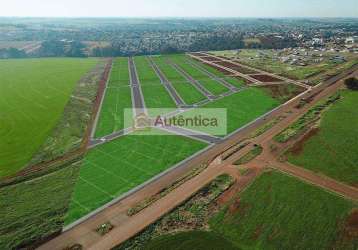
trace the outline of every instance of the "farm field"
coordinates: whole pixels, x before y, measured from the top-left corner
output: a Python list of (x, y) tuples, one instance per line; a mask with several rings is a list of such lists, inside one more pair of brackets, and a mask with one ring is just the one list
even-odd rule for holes
[(358, 185), (358, 170), (357, 166), (358, 158), (358, 135), (358, 131), (357, 127), (351, 125), (358, 123), (358, 110), (356, 109), (358, 98), (358, 92), (345, 90), (341, 92), (341, 99), (332, 105), (328, 110), (323, 113), (319, 127), (311, 137), (303, 143), (299, 150), (292, 151), (288, 153), (288, 159), (291, 163), (328, 176), (351, 185)]
[(143, 249), (146, 250), (165, 250), (169, 249), (174, 250), (182, 250), (193, 249), (194, 245), (196, 250), (218, 249), (233, 250), (240, 250), (234, 244), (222, 237), (216, 234), (211, 232), (199, 231), (191, 231), (189, 232), (183, 232), (171, 235), (165, 235), (157, 238), (148, 243)]
[(257, 88), (248, 88), (244, 90), (224, 98), (207, 104), (202, 107), (205, 108), (227, 108), (227, 123), (228, 121), (227, 129), (228, 133), (230, 133), (252, 121), (276, 107), (281, 103), (279, 101), (271, 97), (263, 91)]
[(10, 186), (1, 188), (0, 191), (0, 233), (0, 249), (19, 249), (22, 247), (28, 246), (40, 239), (44, 239), (54, 233), (61, 232), (64, 221), (65, 212), (68, 208), (72, 192), (79, 173), (79, 163), (75, 163), (60, 170), (42, 177)]
[[(245, 191), (235, 200), (230, 203), (209, 221), (210, 229), (243, 249), (354, 249), (357, 242), (345, 236), (349, 229), (345, 227), (347, 221), (355, 210), (357, 204), (290, 177), (277, 172), (266, 172), (261, 176)], [(305, 204), (304, 210), (301, 205)]]
[(205, 100), (205, 96), (201, 93), (190, 83), (174, 68), (165, 61), (165, 57), (161, 56), (155, 56), (157, 57), (153, 57), (153, 60), (158, 66), (163, 73), (172, 84), (173, 86), (185, 102), (185, 103), (190, 105), (193, 104), (197, 103), (203, 100)]
[(66, 225), (78, 219), (99, 207), (139, 185), (197, 152), (205, 148), (207, 144), (183, 137), (172, 135), (161, 135), (157, 136), (143, 135), (129, 135), (97, 147), (91, 150), (87, 155), (81, 168), (80, 175), (74, 191), (70, 208), (66, 218)]
[(1, 77), (0, 94), (0, 177), (8, 176), (15, 173), (25, 166), (44, 142), (61, 117), (65, 107), (77, 83), (83, 75), (95, 67), (98, 61), (95, 59), (81, 59), (57, 58), (55, 59), (42, 59), (0, 60), (0, 73)]

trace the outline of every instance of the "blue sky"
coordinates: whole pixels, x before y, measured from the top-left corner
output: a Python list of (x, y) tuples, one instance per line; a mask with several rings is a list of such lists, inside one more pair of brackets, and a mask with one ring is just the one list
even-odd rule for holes
[(358, 17), (358, 0), (5, 0), (1, 2), (0, 11), (0, 16), (62, 16), (66, 17), (77, 16), (75, 17), (88, 16), (117, 17)]

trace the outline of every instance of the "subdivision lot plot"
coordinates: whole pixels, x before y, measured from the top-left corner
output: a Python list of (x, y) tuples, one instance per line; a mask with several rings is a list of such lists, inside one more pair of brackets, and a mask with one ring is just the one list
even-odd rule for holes
[(186, 57), (184, 56), (182, 57), (174, 57), (173, 61), (182, 69), (188, 74), (196, 80), (206, 89), (210, 92), (215, 95), (219, 95), (228, 91), (230, 90), (227, 88), (219, 82), (218, 81), (211, 78), (206, 74), (185, 61)]
[(141, 85), (146, 85), (146, 84), (150, 85), (152, 84), (156, 84), (160, 83), (160, 80), (151, 66), (147, 60), (146, 57), (142, 56), (137, 56), (139, 57), (134, 57), (134, 61), (136, 68), (138, 76), (139, 82), (140, 80)]
[(86, 157), (80, 172), (79, 182), (76, 184), (75, 191), (72, 198), (72, 203), (66, 219), (67, 224), (72, 222), (135, 187), (139, 185), (207, 146), (207, 144), (184, 137), (172, 135), (161, 135), (157, 136), (143, 135), (129, 135), (97, 147), (91, 150)]
[(115, 58), (113, 64), (111, 72), (111, 76), (109, 82), (108, 87), (118, 87), (127, 86), (131, 83), (130, 82), (128, 67), (128, 58), (121, 57), (119, 58)]
[(31, 158), (45, 141), (47, 137), (58, 122), (71, 95), (77, 83), (85, 73), (89, 72), (98, 62), (94, 59), (71, 59), (58, 58), (52, 59), (0, 60), (0, 73), (1, 77), (0, 82), (0, 177), (10, 175), (15, 173), (26, 165)]
[(130, 86), (123, 86), (119, 88), (107, 88), (106, 93), (104, 97), (103, 104), (100, 113), (99, 119), (97, 124), (96, 129), (95, 137), (97, 138), (105, 136), (113, 133), (120, 130), (124, 129), (124, 119), (125, 109), (132, 108), (131, 91)]
[(158, 66), (163, 73), (171, 83), (178, 93), (182, 98), (185, 102), (187, 104), (194, 104), (206, 99), (206, 97), (202, 94), (190, 83), (178, 72), (172, 66), (167, 64), (161, 57), (153, 57), (153, 60)]
[(349, 231), (346, 222), (350, 214), (357, 204), (288, 176), (275, 172), (268, 172), (257, 178), (251, 186), (210, 220), (210, 229), (239, 246), (244, 246), (248, 249), (292, 249), (292, 241), (296, 249), (354, 249), (354, 244), (358, 244), (354, 238), (345, 237)]
[(234, 78), (236, 77), (232, 77), (226, 76), (228, 77), (224, 77), (223, 79), (230, 84), (238, 88), (241, 88), (245, 86), (246, 84), (246, 83), (244, 79)]
[(142, 92), (144, 96), (144, 100), (147, 108), (175, 108), (176, 106), (172, 98), (166, 89), (160, 81), (160, 79), (155, 72), (145, 57), (135, 57), (134, 59), (137, 72), (138, 76), (141, 86)]
[(358, 97), (358, 92), (350, 91), (346, 90), (341, 92), (342, 98), (336, 103), (332, 104), (332, 106), (322, 114), (321, 120), (317, 129), (311, 133), (312, 136), (308, 138), (288, 153), (288, 158), (291, 163), (301, 166), (313, 171), (325, 174), (330, 177), (354, 186), (358, 184), (358, 170), (357, 166), (358, 158), (358, 127), (354, 124), (358, 124), (358, 111), (357, 107)]
[(271, 97), (266, 93), (264, 91), (257, 88), (249, 88), (232, 95), (204, 105), (203, 108), (227, 108), (227, 129), (228, 133), (230, 133), (254, 120), (264, 114), (268, 112), (278, 106), (280, 102)]
[(156, 84), (154, 85), (143, 85), (141, 86), (144, 97), (144, 100), (147, 108), (153, 109), (154, 108), (175, 108), (176, 106), (173, 100), (165, 88), (162, 84)]

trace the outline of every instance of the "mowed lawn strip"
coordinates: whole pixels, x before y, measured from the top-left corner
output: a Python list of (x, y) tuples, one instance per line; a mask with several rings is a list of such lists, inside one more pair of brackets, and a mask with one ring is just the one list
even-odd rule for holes
[(263, 91), (257, 88), (249, 88), (232, 95), (204, 105), (203, 108), (227, 108), (227, 129), (228, 133), (233, 132), (266, 113), (278, 106), (280, 103), (276, 100), (271, 97)]
[(166, 89), (161, 83), (159, 78), (156, 74), (154, 70), (151, 66), (148, 61), (145, 57), (135, 57), (134, 59), (139, 79), (141, 84), (141, 88), (144, 96), (144, 100), (147, 108), (175, 108), (176, 106), (173, 100)]
[(219, 82), (211, 78), (206, 74), (198, 69), (194, 67), (186, 61), (187, 57), (184, 55), (178, 55), (176, 56), (169, 56), (168, 58), (174, 62), (187, 73), (192, 77), (198, 81), (205, 88), (214, 95), (219, 95), (228, 91), (229, 89), (227, 88)]
[(164, 59), (164, 57), (158, 56), (157, 57), (153, 57), (153, 59), (163, 73), (171, 83), (176, 90), (183, 99), (184, 100), (186, 104), (194, 104), (206, 99), (206, 97), (200, 92), (189, 82), (178, 72), (177, 72), (175, 68), (168, 64)]
[(354, 249), (355, 242), (348, 237), (344, 237), (344, 226), (348, 217), (357, 204), (288, 176), (275, 172), (268, 172), (259, 177), (255, 182), (235, 200), (210, 220), (210, 228), (217, 233), (244, 249), (338, 249)]
[(208, 145), (207, 144), (184, 137), (173, 135), (159, 135), (155, 136), (145, 135), (129, 135), (97, 147), (91, 150), (86, 157), (80, 172), (79, 182), (76, 185), (70, 209), (66, 218), (66, 224), (69, 224), (124, 193), (141, 184), (204, 148)]
[(302, 151), (288, 154), (288, 158), (291, 163), (298, 165), (317, 172), (322, 173), (330, 177), (349, 184), (354, 185), (358, 185), (358, 127), (355, 125), (358, 124), (358, 92), (346, 90), (341, 92), (341, 100), (334, 104), (326, 111), (322, 115), (318, 132), (309, 139), (303, 143), (303, 147)]
[(97, 125), (96, 130), (95, 137), (98, 138), (108, 135), (120, 130), (124, 129), (124, 117), (125, 109), (132, 109), (131, 89), (129, 85), (128, 60), (127, 58), (116, 58), (113, 64), (108, 86), (107, 87), (103, 102), (102, 107), (100, 111), (100, 116)]
[(0, 60), (0, 73), (1, 77), (0, 82), (0, 177), (8, 176), (15, 173), (26, 165), (31, 158), (44, 142), (58, 122), (71, 95), (78, 81), (97, 64), (97, 60), (91, 59), (50, 58), (52, 59), (28, 59)]
[(128, 58), (122, 57), (114, 59), (111, 73), (111, 77), (109, 81), (108, 87), (118, 87), (127, 86), (130, 84), (130, 80), (128, 66)]

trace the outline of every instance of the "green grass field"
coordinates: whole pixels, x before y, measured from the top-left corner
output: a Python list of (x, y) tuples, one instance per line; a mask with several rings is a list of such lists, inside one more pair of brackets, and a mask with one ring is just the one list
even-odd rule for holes
[(0, 177), (7, 176), (15, 173), (19, 170), (24, 167), (44, 142), (54, 128), (61, 117), (65, 107), (77, 83), (83, 75), (92, 69), (98, 61), (94, 59), (81, 59), (57, 58), (55, 59), (37, 59), (15, 60), (0, 60), (0, 142)]
[(130, 86), (125, 86), (120, 88), (107, 88), (102, 107), (96, 130), (95, 137), (97, 138), (111, 134), (124, 128), (124, 110), (127, 109), (132, 108), (131, 91)]
[(51, 174), (38, 178), (0, 189), (0, 249), (34, 249), (27, 247), (38, 240), (44, 239), (54, 233), (61, 232), (64, 221), (64, 217), (68, 207), (73, 189), (79, 172), (79, 164), (76, 163)]
[(165, 57), (161, 56), (156, 56), (158, 57), (153, 57), (154, 62), (155, 62), (163, 73), (172, 84), (173, 86), (181, 97), (182, 97), (186, 104), (194, 104), (206, 99), (206, 97), (197, 90), (191, 83), (187, 82), (185, 78), (179, 73), (177, 72), (175, 68), (174, 68), (165, 61)]
[(161, 83), (159, 78), (145, 57), (135, 57), (134, 59), (137, 71), (138, 76), (140, 81), (145, 103), (147, 108), (175, 108), (176, 106), (174, 102), (168, 92), (165, 88)]
[(271, 97), (263, 91), (257, 88), (249, 88), (242, 91), (232, 95), (216, 101), (210, 103), (204, 106), (204, 108), (227, 108), (227, 128), (228, 134), (243, 126), (276, 107), (281, 103)]
[(89, 152), (81, 169), (80, 176), (75, 188), (70, 209), (65, 221), (68, 224), (76, 220), (133, 188), (141, 184), (207, 146), (206, 144), (183, 137), (171, 135), (163, 135), (153, 136), (145, 135), (141, 136), (137, 135), (130, 135), (97, 147)]
[(357, 165), (358, 159), (358, 127), (354, 125), (358, 123), (358, 92), (346, 90), (341, 92), (341, 99), (331, 106), (328, 110), (323, 113), (318, 132), (303, 144), (303, 151), (288, 154), (288, 160), (292, 163), (323, 174), (352, 185), (358, 185), (358, 169)]
[(358, 242), (344, 237), (344, 226), (349, 213), (358, 205), (349, 201), (310, 185), (304, 183), (294, 178), (275, 172), (269, 172), (262, 175), (245, 191), (241, 194), (239, 199), (226, 207), (210, 220), (210, 228), (215, 232), (243, 249), (312, 249), (317, 250), (322, 249), (355, 249)]
[(127, 86), (130, 84), (130, 80), (128, 66), (128, 58), (121, 57), (119, 58), (114, 59), (112, 68), (110, 81), (108, 86), (113, 88), (118, 87)]
[(97, 138), (105, 136), (111, 134), (124, 128), (124, 110), (127, 109), (132, 108), (131, 92), (128, 67), (128, 58), (116, 58), (113, 63), (110, 77), (103, 103), (96, 129), (95, 136)]
[(184, 55), (176, 55), (174, 56), (167, 56), (168, 59), (173, 61), (175, 63), (187, 73), (195, 79), (205, 88), (214, 95), (219, 95), (223, 93), (228, 92), (228, 89), (219, 82), (210, 78), (208, 75), (201, 71), (196, 68), (187, 62), (188, 57)]
[(168, 235), (162, 236), (153, 240), (146, 245), (143, 249), (146, 250), (169, 250), (167, 249), (176, 250), (186, 250), (190, 249), (201, 250), (239, 250), (236, 246), (229, 241), (222, 237), (216, 234), (211, 232), (199, 231), (192, 231), (188, 232), (183, 232), (172, 235)]

